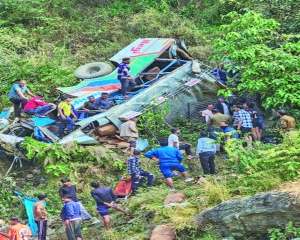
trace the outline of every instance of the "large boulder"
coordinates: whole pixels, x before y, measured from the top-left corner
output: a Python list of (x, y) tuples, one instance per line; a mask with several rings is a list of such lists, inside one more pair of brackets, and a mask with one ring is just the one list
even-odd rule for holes
[(279, 228), (284, 229), (287, 223), (292, 221), (295, 227), (300, 227), (300, 200), (296, 194), (289, 192), (272, 191), (262, 193), (246, 198), (239, 200), (235, 200), (222, 203), (210, 209), (203, 211), (195, 217), (199, 230), (204, 231), (208, 229), (222, 236), (232, 236), (236, 239), (244, 239), (244, 237), (256, 236), (257, 239), (267, 239), (268, 229), (273, 228)]

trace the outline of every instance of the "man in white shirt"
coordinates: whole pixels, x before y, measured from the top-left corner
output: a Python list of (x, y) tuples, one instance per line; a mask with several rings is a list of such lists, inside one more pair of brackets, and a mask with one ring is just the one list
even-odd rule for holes
[(179, 149), (180, 150), (184, 149), (186, 153), (188, 159), (191, 159), (195, 157), (193, 155), (192, 157), (191, 148), (190, 150), (191, 144), (187, 143), (182, 143), (184, 144), (180, 145), (179, 137), (178, 136), (180, 132), (181, 131), (177, 128), (172, 128), (171, 131), (172, 134), (169, 135), (168, 140), (168, 146), (170, 147), (174, 147)]
[(214, 109), (214, 105), (212, 104), (208, 104), (207, 107), (207, 109), (203, 110), (202, 113), (202, 119), (205, 124), (209, 119), (212, 115), (213, 117), (212, 110)]

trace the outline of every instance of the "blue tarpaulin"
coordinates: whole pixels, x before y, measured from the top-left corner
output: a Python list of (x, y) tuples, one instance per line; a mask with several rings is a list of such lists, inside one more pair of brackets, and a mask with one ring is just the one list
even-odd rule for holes
[(47, 126), (47, 125), (55, 123), (55, 120), (49, 118), (45, 118), (35, 117), (34, 118), (30, 118), (31, 121), (22, 121), (29, 125), (36, 127), (41, 126)]

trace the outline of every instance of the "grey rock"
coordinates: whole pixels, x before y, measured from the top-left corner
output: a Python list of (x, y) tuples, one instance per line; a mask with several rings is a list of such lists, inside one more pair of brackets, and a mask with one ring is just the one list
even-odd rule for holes
[(208, 229), (211, 231), (224, 237), (232, 236), (236, 239), (244, 239), (244, 237), (257, 237), (257, 239), (267, 239), (268, 229), (273, 228), (277, 228), (284, 229), (288, 222), (293, 222), (295, 227), (300, 227), (300, 201), (298, 197), (292, 193), (288, 192), (271, 191), (262, 193), (243, 199), (224, 202), (210, 209), (203, 211), (195, 217), (199, 230), (204, 231)]
[(30, 179), (34, 178), (34, 175), (32, 174), (27, 174), (26, 177), (26, 179)]

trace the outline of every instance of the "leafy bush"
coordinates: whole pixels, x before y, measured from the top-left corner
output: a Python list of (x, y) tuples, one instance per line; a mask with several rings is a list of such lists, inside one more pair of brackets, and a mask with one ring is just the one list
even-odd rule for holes
[(234, 66), (240, 71), (240, 83), (237, 88), (242, 91), (247, 90), (254, 94), (259, 92), (264, 99), (263, 105), (268, 108), (276, 106), (280, 106), (299, 105), (300, 99), (298, 92), (300, 90), (298, 66), (300, 66), (300, 57), (299, 59), (300, 45), (299, 36), (281, 34), (278, 32), (279, 28), (279, 23), (273, 19), (264, 19), (261, 14), (259, 14), (251, 11), (243, 15), (234, 12), (227, 14), (224, 20), (227, 24), (220, 26), (224, 36), (215, 40), (214, 59), (221, 61), (223, 60), (228, 69)]
[(299, 137), (293, 141), (289, 141), (286, 137), (284, 142), (278, 145), (266, 144), (256, 142), (252, 150), (245, 149), (243, 146), (243, 142), (233, 139), (226, 142), (225, 148), (227, 153), (231, 160), (230, 164), (236, 168), (235, 172), (240, 175), (232, 180), (235, 186), (243, 186), (248, 187), (250, 191), (249, 193), (253, 193), (259, 191), (268, 191), (278, 184), (282, 182), (295, 179), (299, 177), (300, 161), (299, 162), (300, 150), (300, 139)]

